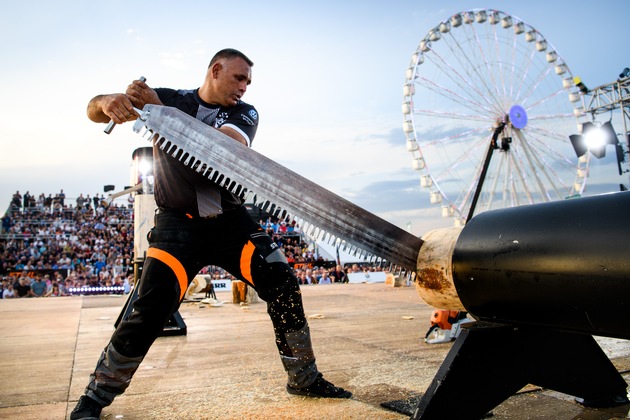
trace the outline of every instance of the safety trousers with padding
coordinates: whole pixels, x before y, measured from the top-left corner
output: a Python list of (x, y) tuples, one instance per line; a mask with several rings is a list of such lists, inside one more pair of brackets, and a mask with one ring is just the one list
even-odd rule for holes
[(149, 234), (149, 246), (138, 286), (138, 297), (133, 304), (133, 310), (127, 319), (122, 319), (101, 356), (86, 388), (86, 395), (108, 406), (116, 395), (122, 394), (128, 386), (134, 373), (171, 316), (177, 311), (190, 282), (201, 269), (208, 265), (220, 266), (236, 277), (252, 286), (267, 304), (267, 311), (271, 319), (281, 360), (288, 375), (289, 386), (304, 387), (314, 382), (318, 374), (308, 326), (304, 313), (298, 282), (279, 247), (243, 209), (211, 219), (193, 219), (174, 211), (162, 210), (155, 218), (155, 226)]

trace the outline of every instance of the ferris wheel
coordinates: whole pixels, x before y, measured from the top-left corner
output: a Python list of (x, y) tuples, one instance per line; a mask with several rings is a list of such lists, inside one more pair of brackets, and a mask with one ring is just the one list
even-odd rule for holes
[(441, 205), (442, 217), (454, 217), (456, 225), (464, 224), (476, 213), (493, 209), (564, 199), (582, 194), (586, 184), (589, 156), (577, 158), (568, 137), (575, 129), (577, 118), (583, 114), (579, 91), (567, 65), (549, 42), (535, 29), (517, 18), (496, 10), (475, 9), (456, 14), (438, 24), (421, 41), (412, 57), (403, 91), (403, 127), (406, 137), (407, 148), (413, 155), (413, 167), (420, 172), (420, 185), (428, 189), (431, 204)]

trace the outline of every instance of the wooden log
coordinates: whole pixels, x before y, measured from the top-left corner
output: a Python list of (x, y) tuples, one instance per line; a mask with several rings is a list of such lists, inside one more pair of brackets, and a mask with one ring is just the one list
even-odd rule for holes
[(247, 292), (248, 286), (245, 282), (238, 280), (234, 280), (232, 283), (232, 287), (233, 303), (237, 304), (243, 302), (247, 302)]

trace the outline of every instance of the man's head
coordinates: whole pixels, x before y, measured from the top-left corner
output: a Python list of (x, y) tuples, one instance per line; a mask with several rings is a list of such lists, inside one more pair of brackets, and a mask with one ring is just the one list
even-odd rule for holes
[(237, 104), (246, 91), (247, 87), (251, 82), (251, 68), (254, 64), (249, 58), (239, 51), (234, 49), (224, 49), (215, 54), (210, 62), (204, 83), (199, 92), (200, 98), (209, 103), (225, 106), (233, 106)]
[(230, 59), (239, 58), (243, 60), (251, 67), (255, 64), (244, 54), (236, 49), (226, 48), (216, 53), (210, 62), (208, 68), (212, 67), (213, 64), (222, 59)]

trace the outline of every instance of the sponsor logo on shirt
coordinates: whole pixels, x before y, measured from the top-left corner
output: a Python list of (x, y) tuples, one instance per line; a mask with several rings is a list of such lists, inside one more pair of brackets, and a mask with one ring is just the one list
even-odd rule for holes
[(242, 119), (248, 123), (250, 125), (254, 125), (253, 121), (247, 116), (243, 114), (241, 114)]

